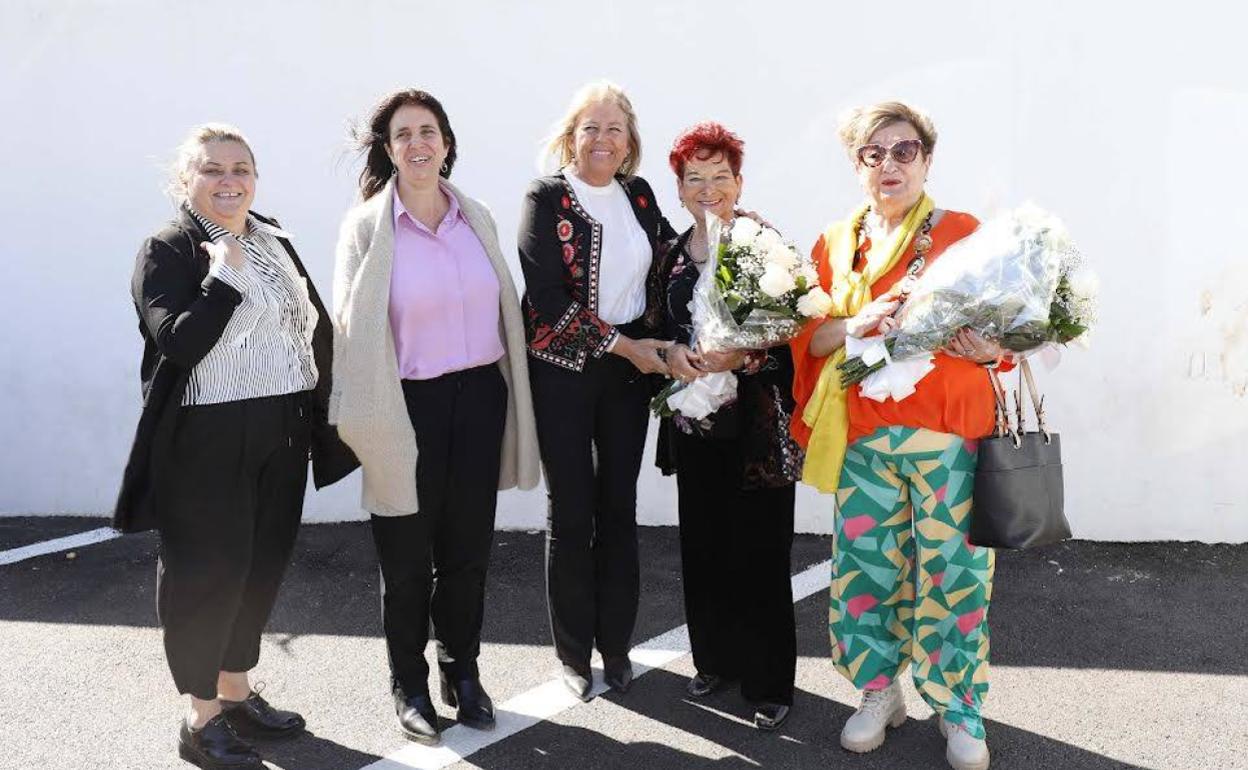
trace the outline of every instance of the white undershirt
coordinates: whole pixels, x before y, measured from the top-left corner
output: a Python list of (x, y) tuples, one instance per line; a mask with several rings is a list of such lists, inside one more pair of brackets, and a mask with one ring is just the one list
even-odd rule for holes
[(600, 261), (597, 316), (608, 323), (615, 325), (626, 323), (641, 316), (646, 307), (646, 278), (651, 265), (653, 254), (648, 238), (638, 221), (622, 184), (617, 179), (602, 187), (589, 185), (575, 175), (571, 169), (565, 169), (564, 174), (572, 186), (577, 199), (586, 212), (602, 226), (602, 240)]

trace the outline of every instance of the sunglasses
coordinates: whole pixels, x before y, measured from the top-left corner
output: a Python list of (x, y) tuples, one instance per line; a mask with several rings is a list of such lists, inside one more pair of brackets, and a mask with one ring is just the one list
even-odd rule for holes
[(923, 148), (923, 143), (920, 139), (901, 140), (886, 148), (878, 144), (869, 144), (859, 147), (856, 154), (859, 161), (866, 166), (874, 168), (882, 164), (889, 157), (900, 164), (907, 164), (914, 161)]

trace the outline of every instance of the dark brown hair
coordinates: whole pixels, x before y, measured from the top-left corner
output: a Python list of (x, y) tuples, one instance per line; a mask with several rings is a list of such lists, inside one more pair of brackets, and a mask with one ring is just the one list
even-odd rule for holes
[(382, 98), (372, 111), (366, 125), (358, 127), (354, 137), (359, 150), (365, 157), (365, 166), (359, 177), (360, 191), (363, 199), (367, 200), (382, 190), (396, 168), (385, 150), (389, 140), (389, 123), (398, 109), (406, 105), (414, 105), (426, 108), (434, 114), (449, 152), (439, 173), (444, 178), (449, 178), (457, 157), (457, 142), (446, 113), (440, 102), (428, 92), (415, 89), (408, 89), (392, 93)]

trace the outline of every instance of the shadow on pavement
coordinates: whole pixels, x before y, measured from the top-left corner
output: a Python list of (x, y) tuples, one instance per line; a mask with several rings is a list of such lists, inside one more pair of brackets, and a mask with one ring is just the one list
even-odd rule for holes
[(379, 760), (380, 756), (354, 750), (309, 732), (290, 741), (257, 741), (255, 745), (269, 765), (287, 770), (341, 770), (345, 768), (360, 768)]
[[(871, 754), (854, 755), (839, 748), (839, 728), (853, 711), (842, 704), (802, 690), (797, 691), (792, 715), (778, 733), (761, 733), (751, 725), (753, 709), (741, 699), (735, 685), (696, 702), (685, 693), (685, 678), (664, 670), (654, 670), (627, 694), (602, 695), (613, 705), (646, 717), (651, 723), (624, 718), (616, 723), (635, 725), (637, 741), (568, 724), (544, 723), (471, 756), (471, 765), (487, 770), (582, 767), (657, 770), (684, 768), (845, 767), (857, 770), (924, 770), (944, 766), (944, 744), (933, 718), (911, 721), (891, 732), (885, 745)], [(1028, 731), (988, 721), (994, 766), (1013, 768), (1078, 768), (1082, 770), (1118, 770), (1135, 767)], [(660, 730), (668, 740), (696, 750), (680, 750), (649, 740)], [(686, 734), (672, 739), (672, 729)]]
[[(1247, 675), (1248, 663), (1240, 648), (1248, 630), (1248, 595), (1242, 591), (1243, 576), (1248, 574), (1248, 546), (1181, 543), (1110, 544), (1076, 541), (1032, 552), (1000, 552), (992, 608), (993, 662), (1000, 665), (1185, 672)], [(154, 627), (154, 585), (157, 539), (149, 532), (82, 548), (72, 560), (56, 553), (0, 568), (0, 620)], [(381, 637), (375, 554), (366, 523), (304, 526), (268, 632), (280, 635), (326, 634)], [(542, 533), (498, 532), (489, 573), (484, 643), (549, 646), (549, 628), (546, 614)], [(634, 641), (642, 641), (684, 623), (676, 528), (640, 528), (643, 593)], [(26, 542), (46, 525), (49, 538), (97, 527), (100, 519), (26, 517), (3, 520), (6, 541)], [(829, 653), (824, 614), (809, 610), (799, 625), (799, 656), (824, 657)], [(826, 537), (798, 536), (794, 546), (793, 572), (827, 559), (831, 544)], [(805, 601), (826, 605), (826, 589)]]

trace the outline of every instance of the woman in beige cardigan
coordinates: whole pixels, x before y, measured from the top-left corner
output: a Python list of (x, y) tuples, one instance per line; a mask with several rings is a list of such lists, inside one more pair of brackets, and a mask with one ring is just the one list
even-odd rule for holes
[(329, 417), (361, 461), (364, 474), (363, 507), (369, 512), (382, 575), (383, 616), (396, 708), (401, 728), (411, 739), (432, 744), (440, 739), (424, 655), (431, 620), (437, 647), (444, 703), (457, 709), (458, 722), (486, 730), (494, 724), (493, 704), (479, 682), (477, 665), (485, 586), (498, 489), (536, 487), (540, 473), (523, 327), (516, 290), (498, 244), (495, 224), (486, 208), (448, 183), (458, 147), (442, 104), (424, 91), (408, 90), (389, 95), (375, 107), (360, 143), (367, 164), (360, 178), (362, 202), (348, 213), (339, 236), (334, 281), (335, 353), (337, 360)]

